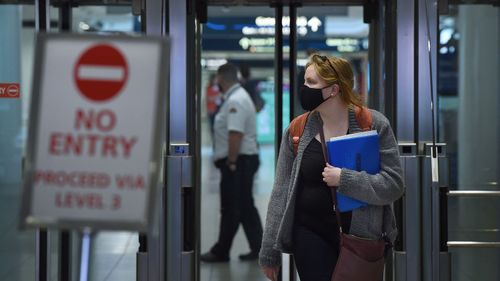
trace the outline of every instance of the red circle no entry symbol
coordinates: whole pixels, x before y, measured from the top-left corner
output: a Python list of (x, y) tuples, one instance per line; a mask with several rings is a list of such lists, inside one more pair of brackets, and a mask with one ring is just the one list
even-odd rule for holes
[(128, 77), (128, 66), (124, 56), (118, 49), (110, 45), (104, 44), (99, 44), (91, 47), (84, 51), (84, 52), (77, 61), (74, 68), (74, 79), (77, 87), (83, 96), (95, 102), (104, 102), (114, 97), (123, 89)]
[(7, 94), (12, 97), (19, 97), (19, 86), (14, 84), (9, 86), (8, 86), (7, 90)]

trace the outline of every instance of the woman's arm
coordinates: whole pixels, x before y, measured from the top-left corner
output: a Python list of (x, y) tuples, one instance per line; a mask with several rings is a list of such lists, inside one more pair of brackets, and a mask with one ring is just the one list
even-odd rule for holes
[(380, 145), (380, 172), (372, 176), (364, 171), (360, 172), (348, 169), (342, 169), (340, 175), (340, 181), (338, 191), (343, 194), (368, 203), (374, 205), (386, 205), (391, 203), (401, 197), (404, 191), (404, 185), (401, 165), (398, 147), (393, 132), (387, 119), (381, 113), (373, 112), (374, 115), (377, 114), (377, 124), (374, 124), (378, 130)]
[(259, 262), (261, 266), (272, 267), (279, 266), (281, 262), (281, 253), (273, 248), (275, 243), (277, 234), (282, 218), (286, 204), (291, 177), (292, 167), (294, 159), (294, 155), (292, 145), (290, 139), (288, 130), (286, 130), (281, 142), (276, 171), (275, 179), (268, 207), (265, 226), (263, 236), (262, 245), (259, 256)]

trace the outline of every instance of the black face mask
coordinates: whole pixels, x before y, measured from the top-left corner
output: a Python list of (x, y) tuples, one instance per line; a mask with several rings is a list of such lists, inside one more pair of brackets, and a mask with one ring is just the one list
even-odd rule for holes
[(307, 111), (311, 111), (313, 110), (323, 103), (326, 99), (323, 99), (322, 90), (331, 86), (327, 86), (321, 89), (311, 88), (305, 85), (302, 85), (299, 92), (299, 96), (301, 105), (303, 109)]

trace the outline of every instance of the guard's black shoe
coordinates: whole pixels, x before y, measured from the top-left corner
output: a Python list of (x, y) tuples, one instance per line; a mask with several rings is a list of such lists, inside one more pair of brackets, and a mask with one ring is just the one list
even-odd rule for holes
[(227, 262), (229, 261), (229, 257), (220, 257), (216, 255), (209, 251), (207, 253), (200, 255), (200, 260), (204, 262), (211, 263), (223, 262)]
[(258, 252), (250, 252), (246, 254), (243, 254), (239, 255), (239, 259), (243, 261), (246, 261), (257, 260), (259, 256)]

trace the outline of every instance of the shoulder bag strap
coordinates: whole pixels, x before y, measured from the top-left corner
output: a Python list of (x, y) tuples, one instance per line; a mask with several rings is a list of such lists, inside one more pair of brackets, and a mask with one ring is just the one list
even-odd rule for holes
[[(333, 208), (335, 212), (337, 223), (341, 234), (343, 232), (342, 228), (341, 217), (340, 212), (336, 206), (337, 206), (337, 200), (336, 187), (331, 187), (333, 188), (330, 188), (333, 201)], [(328, 154), (326, 150), (325, 135), (324, 137), (323, 122), (320, 115), (319, 117), (321, 128), (320, 131), (320, 137), (322, 145), (323, 156), (325, 161), (325, 163), (329, 163), (328, 158)]]

